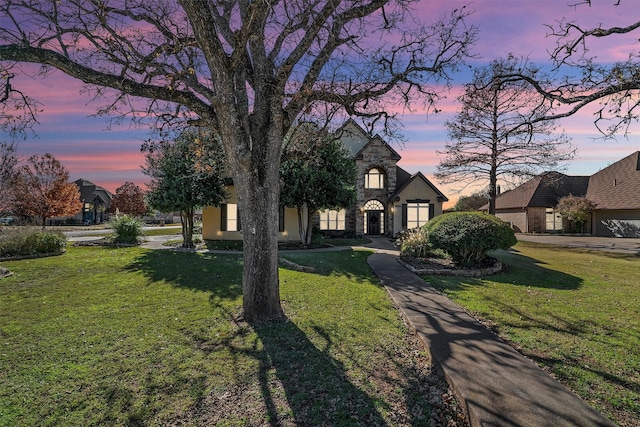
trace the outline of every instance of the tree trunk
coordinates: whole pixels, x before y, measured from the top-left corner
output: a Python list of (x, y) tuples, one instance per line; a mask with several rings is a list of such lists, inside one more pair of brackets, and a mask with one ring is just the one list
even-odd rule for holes
[(297, 210), (298, 221), (300, 241), (303, 245), (307, 246), (310, 245), (311, 241), (310, 224), (311, 226), (310, 215), (310, 210), (307, 206), (305, 216), (305, 207), (298, 207)]
[(306, 225), (307, 223), (305, 239), (306, 245), (311, 245), (312, 241), (313, 231), (312, 222), (312, 218), (314, 211), (309, 207), (307, 207), (306, 214)]
[(182, 247), (187, 248), (192, 248), (195, 246), (193, 242), (193, 215), (194, 210), (191, 208), (180, 211), (180, 215), (181, 221), (183, 242)]
[[(233, 134), (230, 146), (225, 147), (232, 166), (232, 173), (237, 196), (242, 229), (244, 261), (243, 270), (243, 318), (249, 322), (264, 322), (278, 320), (285, 318), (280, 302), (278, 268), (278, 251), (277, 242), (280, 186), (279, 179), (280, 156), (283, 137), (282, 130), (282, 120), (271, 116), (267, 125), (261, 126), (254, 124), (250, 145), (241, 139), (249, 136), (237, 127), (232, 127), (230, 122), (226, 123), (222, 133)], [(248, 146), (244, 153), (238, 153), (238, 147)]]
[(241, 179), (245, 182), (240, 182), (236, 186), (242, 226), (244, 262), (243, 271), (243, 313), (244, 319), (250, 322), (261, 322), (277, 320), (285, 317), (280, 304), (278, 268), (277, 234), (278, 230), (278, 208), (279, 188), (277, 178), (272, 186), (260, 183), (256, 176), (252, 174)]

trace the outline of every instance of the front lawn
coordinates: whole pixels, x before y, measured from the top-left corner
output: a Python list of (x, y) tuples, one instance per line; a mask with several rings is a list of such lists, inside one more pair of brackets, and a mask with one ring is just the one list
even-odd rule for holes
[(414, 335), (410, 333), (366, 264), (367, 251), (352, 251), (318, 254), (287, 254), (288, 259), (317, 268), (314, 274), (281, 269), (281, 297), (290, 322), (254, 327), (236, 320), (241, 302), (241, 256), (109, 247), (71, 247), (64, 256), (2, 263), (15, 274), (0, 280), (0, 426), (63, 425), (67, 426), (108, 425), (258, 426), (263, 425), (382, 425), (405, 426), (428, 425), (431, 417), (436, 425), (447, 425), (448, 420), (459, 421), (456, 415), (443, 411), (452, 394), (442, 394), (443, 378), (430, 370), (430, 360)]
[(588, 402), (622, 426), (640, 426), (640, 257), (593, 252), (520, 242), (511, 252), (501, 251), (496, 254), (508, 268), (506, 272), (480, 279), (433, 276), (426, 277), (430, 283), (486, 323), (523, 353), (533, 359)]

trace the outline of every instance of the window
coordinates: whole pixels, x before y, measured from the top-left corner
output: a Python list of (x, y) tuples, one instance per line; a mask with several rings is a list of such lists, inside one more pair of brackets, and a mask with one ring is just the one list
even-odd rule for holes
[(365, 188), (370, 189), (384, 189), (384, 173), (380, 170), (376, 168), (372, 168), (366, 173), (365, 178)]
[(241, 227), (240, 218), (238, 212), (238, 208), (237, 204), (221, 204), (221, 231), (240, 231)]
[(408, 203), (402, 205), (403, 211), (402, 225), (408, 229), (417, 228), (425, 224), (433, 214), (433, 208), (428, 201), (408, 201)]
[(546, 231), (561, 231), (563, 227), (562, 226), (562, 219), (558, 212), (554, 211), (553, 209), (547, 208), (546, 211)]
[(319, 212), (320, 218), (320, 230), (346, 230), (346, 210), (342, 209), (343, 210), (324, 210)]

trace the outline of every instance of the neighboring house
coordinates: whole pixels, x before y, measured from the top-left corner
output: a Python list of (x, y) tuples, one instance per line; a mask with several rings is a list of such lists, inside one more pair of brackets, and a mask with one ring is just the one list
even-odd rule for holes
[[(313, 216), (314, 226), (326, 235), (339, 236), (385, 235), (394, 236), (400, 231), (421, 226), (433, 217), (442, 213), (442, 204), (449, 199), (439, 190), (421, 173), (411, 174), (396, 165), (401, 157), (395, 150), (378, 135), (372, 137), (353, 121), (349, 120), (341, 128), (337, 134), (345, 147), (350, 151), (356, 163), (358, 172), (356, 185), (357, 199), (355, 206), (342, 210), (328, 210), (320, 212)], [(241, 225), (238, 213), (235, 189), (230, 185), (228, 202), (220, 207), (208, 207), (203, 210), (203, 238), (217, 240), (241, 240)], [(281, 208), (279, 220), (279, 240), (299, 240), (298, 221), (296, 208)]]
[[(507, 191), (499, 195), (496, 199), (496, 216), (511, 225), (515, 232), (527, 233), (553, 231), (561, 231), (563, 227), (563, 222), (555, 208), (562, 197), (570, 195), (583, 196), (586, 192), (589, 180), (589, 176), (570, 176), (557, 172), (546, 172), (535, 177), (512, 190)], [(488, 211), (488, 204), (480, 208), (479, 210)]]
[(595, 235), (599, 236), (622, 237), (640, 237), (640, 150), (613, 164), (603, 169), (590, 177), (586, 197), (597, 205), (592, 215), (592, 225)]
[(79, 179), (73, 182), (78, 186), (80, 193), (80, 198), (83, 204), (82, 209), (73, 219), (77, 222), (81, 222), (85, 224), (95, 224), (104, 222), (107, 218), (107, 214), (113, 195), (107, 190), (87, 180)]
[[(547, 172), (535, 177), (514, 189), (500, 194), (496, 200), (496, 216), (510, 224), (517, 233), (561, 231), (564, 223), (555, 209), (560, 198), (569, 195), (585, 197), (596, 204), (596, 209), (592, 214), (592, 218), (585, 226), (585, 232), (599, 236), (640, 237), (640, 152), (636, 152), (590, 176), (569, 176), (556, 172)], [(480, 209), (488, 210), (487, 204)]]

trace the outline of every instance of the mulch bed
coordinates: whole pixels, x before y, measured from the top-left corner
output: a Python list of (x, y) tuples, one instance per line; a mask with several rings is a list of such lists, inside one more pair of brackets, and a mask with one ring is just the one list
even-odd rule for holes
[(411, 271), (417, 274), (442, 275), (477, 277), (494, 274), (502, 271), (502, 263), (498, 260), (494, 258), (488, 257), (483, 261), (482, 265), (476, 268), (468, 268), (455, 265), (451, 259), (445, 258), (422, 258), (401, 256), (397, 260)]

